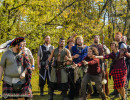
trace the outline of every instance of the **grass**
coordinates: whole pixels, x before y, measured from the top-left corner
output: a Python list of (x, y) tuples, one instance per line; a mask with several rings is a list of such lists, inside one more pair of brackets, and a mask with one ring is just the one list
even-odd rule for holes
[[(34, 70), (32, 77), (32, 82), (31, 80), (32, 88), (33, 96), (33, 100), (48, 100), (48, 98), (49, 98), (47, 85), (45, 85), (44, 92), (45, 96), (43, 97), (40, 96), (40, 91), (39, 93), (40, 90), (38, 85), (39, 79), (38, 73), (35, 71)], [(62, 92), (58, 91), (55, 91), (55, 94), (57, 95), (55, 95), (53, 100), (62, 100), (62, 96), (59, 94)], [(113, 90), (113, 81), (111, 80), (109, 80), (109, 91), (112, 92)], [(101, 100), (101, 98), (89, 98), (91, 99), (86, 99), (89, 100)], [(1, 95), (2, 91), (2, 86), (0, 86), (0, 95)], [(128, 100), (130, 100), (130, 91), (128, 94)], [(116, 100), (120, 100), (122, 98), (118, 99), (120, 98), (116, 99)], [(107, 99), (108, 100), (110, 100), (109, 96)], [(75, 98), (75, 100), (78, 100), (78, 98)], [(1, 96), (0, 97), (0, 100), (1, 100)]]

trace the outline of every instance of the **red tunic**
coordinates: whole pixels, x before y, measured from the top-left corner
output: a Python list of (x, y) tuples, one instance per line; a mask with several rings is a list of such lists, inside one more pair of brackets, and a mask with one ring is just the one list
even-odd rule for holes
[[(97, 59), (89, 58), (87, 55), (83, 60), (87, 61), (88, 62), (88, 66), (87, 73), (91, 74), (92, 75), (96, 75), (101, 73), (100, 63), (99, 59)], [(78, 64), (79, 67), (83, 65), (83, 62), (81, 62), (79, 63)]]

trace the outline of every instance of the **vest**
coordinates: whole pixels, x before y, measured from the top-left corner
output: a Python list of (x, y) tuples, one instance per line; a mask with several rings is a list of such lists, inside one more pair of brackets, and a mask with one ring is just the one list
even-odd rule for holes
[(49, 51), (46, 50), (46, 46), (45, 45), (41, 45), (43, 46), (40, 46), (41, 52), (41, 57), (40, 57), (42, 62), (46, 61), (50, 55), (52, 50), (53, 50), (53, 46), (51, 46), (49, 47)]
[[(64, 62), (64, 58), (67, 54), (67, 50), (66, 52), (67, 49), (65, 48), (61, 51), (60, 56), (60, 62)], [(56, 48), (54, 51), (54, 61), (57, 61), (59, 52), (59, 48)]]

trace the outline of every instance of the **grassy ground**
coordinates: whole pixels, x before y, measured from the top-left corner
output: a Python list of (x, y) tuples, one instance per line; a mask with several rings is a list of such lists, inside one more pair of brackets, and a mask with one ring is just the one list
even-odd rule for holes
[[(43, 97), (41, 97), (39, 92), (40, 90), (39, 91), (38, 80), (38, 74), (35, 70), (33, 73), (31, 84), (32, 83), (33, 98), (33, 100), (48, 100), (48, 97), (49, 99), (47, 84), (44, 89), (45, 96)], [(54, 100), (62, 100), (62, 96), (61, 98), (60, 93), (62, 92), (56, 91), (55, 92), (56, 95), (54, 96)], [(113, 91), (113, 81), (111, 80), (109, 80), (109, 90), (110, 92)], [(89, 100), (101, 100), (101, 98), (89, 98), (91, 99), (86, 99)], [(2, 90), (2, 86), (0, 86), (0, 95), (1, 95)], [(128, 100), (130, 100), (130, 91), (128, 95), (129, 96)], [(110, 100), (109, 96), (107, 99), (108, 100)], [(78, 100), (78, 98), (75, 98), (75, 100)], [(1, 100), (1, 96), (0, 96), (0, 100)], [(116, 99), (118, 100), (122, 99), (120, 98), (121, 99)]]

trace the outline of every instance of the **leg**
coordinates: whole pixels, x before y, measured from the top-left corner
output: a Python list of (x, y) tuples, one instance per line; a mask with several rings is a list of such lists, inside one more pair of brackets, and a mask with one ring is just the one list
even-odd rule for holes
[(43, 92), (44, 87), (45, 83), (45, 81), (43, 79), (45, 70), (42, 68), (44, 67), (42, 67), (39, 72), (40, 76), (39, 74), (39, 83), (40, 91), (40, 95), (43, 96), (44, 95)]
[(90, 81), (90, 75), (87, 73), (86, 73), (83, 78), (82, 82), (81, 83), (81, 96), (83, 99), (84, 100), (86, 99), (86, 86)]
[(125, 93), (125, 88), (123, 87), (119, 88), (121, 89), (117, 89), (117, 90), (121, 95), (123, 98), (126, 98)]
[(102, 80), (102, 74), (97, 74), (99, 75), (93, 75), (91, 78), (93, 82), (94, 80), (96, 87), (97, 91), (98, 91), (102, 98), (102, 100), (106, 100), (106, 98), (102, 88), (102, 82), (101, 84)]

